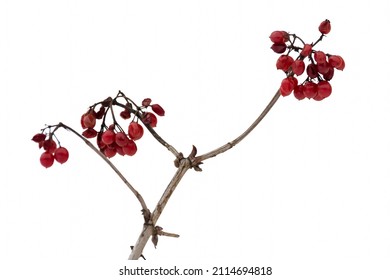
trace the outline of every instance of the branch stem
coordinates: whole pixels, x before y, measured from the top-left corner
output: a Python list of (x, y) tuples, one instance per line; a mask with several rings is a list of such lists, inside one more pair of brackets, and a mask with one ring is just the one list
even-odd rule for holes
[(151, 216), (150, 223), (144, 224), (143, 229), (130, 255), (128, 259), (131, 260), (135, 260), (139, 259), (146, 244), (149, 239), (153, 234), (155, 225), (167, 203), (177, 186), (187, 171), (187, 170), (191, 168), (191, 162), (187, 159), (182, 159), (177, 170), (156, 206)]
[(244, 139), (262, 120), (268, 113), (275, 104), (279, 98), (280, 96), (280, 90), (278, 90), (268, 104), (257, 118), (243, 133), (233, 140), (222, 146), (209, 152), (202, 155), (196, 157), (193, 162), (193, 165), (199, 164), (201, 162), (212, 157), (214, 157), (218, 155), (219, 154), (223, 153), (232, 148)]
[(76, 135), (84, 141), (88, 147), (89, 147), (103, 159), (114, 171), (131, 191), (135, 196), (141, 205), (142, 209), (147, 212), (149, 212), (149, 211), (145, 202), (143, 198), (139, 192), (133, 187), (123, 175), (109, 159), (104, 155), (89, 141), (72, 128), (60, 122), (57, 127), (62, 127), (70, 131)]

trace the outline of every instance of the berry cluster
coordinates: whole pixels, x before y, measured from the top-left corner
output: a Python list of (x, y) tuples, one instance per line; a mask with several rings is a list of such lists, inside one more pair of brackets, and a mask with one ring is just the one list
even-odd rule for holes
[(47, 168), (52, 166), (55, 160), (62, 164), (68, 160), (69, 156), (68, 150), (60, 145), (58, 141), (58, 148), (57, 143), (52, 139), (55, 138), (54, 132), (50, 132), (47, 134), (44, 133), (45, 128), (42, 132), (37, 134), (33, 136), (32, 141), (33, 141), (39, 144), (39, 148), (43, 148), (44, 150), (40, 157), (40, 164)]
[[(157, 126), (157, 116), (165, 116), (165, 111), (159, 104), (151, 104), (151, 99), (147, 98), (143, 99), (141, 107), (137, 105), (120, 91), (114, 99), (110, 97), (89, 107), (86, 113), (81, 116), (81, 125), (84, 130), (82, 136), (69, 127), (61, 123), (54, 125), (48, 126), (39, 133), (33, 136), (32, 140), (39, 144), (39, 148), (43, 148), (44, 151), (40, 158), (41, 164), (47, 168), (52, 166), (55, 160), (60, 163), (64, 163), (68, 160), (69, 156), (67, 149), (61, 146), (55, 134), (56, 130), (61, 127), (66, 129), (70, 129), (80, 137), (91, 138), (97, 138), (97, 145), (100, 150), (106, 157), (111, 158), (117, 154), (133, 156), (137, 151), (137, 146), (135, 141), (141, 139), (144, 133), (143, 127), (139, 122), (143, 123), (152, 133), (156, 133), (151, 129)], [(116, 120), (114, 109), (115, 106), (120, 107), (122, 110), (119, 115), (122, 119), (127, 120), (131, 119), (125, 131)], [(102, 121), (99, 131), (95, 130), (97, 121), (101, 119)], [(107, 115), (111, 115), (111, 122), (109, 126), (106, 125)], [(120, 98), (124, 100), (124, 103), (119, 102)], [(146, 111), (150, 107), (153, 112)], [(59, 147), (57, 149), (57, 142)]]
[[(144, 98), (141, 106), (136, 105), (132, 100), (127, 97), (120, 91), (114, 99), (108, 98), (91, 106), (86, 113), (81, 116), (81, 125), (84, 130), (82, 135), (87, 138), (92, 138), (97, 137), (97, 144), (101, 152), (108, 158), (114, 157), (116, 154), (132, 156), (137, 152), (137, 146), (135, 141), (140, 139), (144, 133), (143, 127), (138, 121), (153, 128), (157, 126), (157, 119), (156, 115), (161, 116), (166, 115), (164, 110), (159, 104), (151, 104), (151, 98)], [(113, 109), (115, 104), (123, 109), (119, 115), (122, 119), (127, 120), (132, 119), (125, 130), (121, 127), (117, 121)], [(111, 112), (112, 123), (107, 126), (106, 123), (108, 112)], [(99, 131), (95, 130), (96, 123), (98, 119), (102, 119), (102, 123)], [(117, 99), (121, 98), (125, 100), (125, 104), (120, 103)], [(146, 109), (150, 107), (153, 112), (147, 112)], [(100, 106), (98, 110), (96, 108)]]
[[(330, 32), (331, 28), (330, 21), (326, 20), (320, 23), (319, 30), (321, 35), (315, 43), (307, 44), (297, 35), (288, 33), (284, 31), (275, 31), (271, 33), (270, 38), (273, 43), (271, 49), (275, 52), (281, 54), (276, 63), (276, 68), (285, 72), (287, 77), (282, 80), (280, 87), (280, 92), (282, 96), (288, 96), (293, 92), (295, 97), (299, 100), (306, 98), (319, 101), (329, 96), (332, 92), (332, 88), (329, 82), (333, 77), (334, 73), (334, 69), (343, 70), (345, 66), (345, 62), (341, 56), (337, 55), (326, 54), (322, 51), (312, 49), (316, 44), (322, 40), (324, 36)], [(293, 75), (301, 76), (306, 71), (307, 77), (303, 82), (299, 84), (297, 78)], [(295, 60), (290, 55), (293, 51), (299, 53)], [(305, 63), (305, 58), (309, 59), (306, 66)], [(297, 41), (301, 46), (296, 45)]]

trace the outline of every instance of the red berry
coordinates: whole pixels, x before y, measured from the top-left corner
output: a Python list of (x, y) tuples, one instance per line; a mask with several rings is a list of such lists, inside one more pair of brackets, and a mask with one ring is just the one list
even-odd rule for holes
[(97, 131), (96, 130), (92, 128), (90, 128), (86, 129), (85, 131), (83, 131), (82, 135), (87, 138), (92, 138), (96, 137), (97, 133)]
[(306, 97), (303, 93), (303, 85), (298, 85), (300, 86), (295, 87), (294, 92), (294, 96), (299, 100), (301, 100), (305, 98)]
[(128, 134), (131, 139), (136, 140), (140, 139), (143, 135), (143, 127), (138, 123), (133, 121), (133, 122), (130, 123), (128, 129)]
[(149, 98), (145, 98), (142, 102), (142, 106), (147, 107), (149, 106), (152, 100)]
[(129, 140), (128, 144), (122, 148), (124, 153), (127, 155), (132, 156), (137, 152), (137, 148), (136, 144), (133, 140)]
[(291, 66), (292, 68), (293, 73), (297, 75), (297, 76), (301, 75), (304, 71), (305, 69), (305, 65), (303, 61), (304, 60), (295, 60)]
[(327, 62), (319, 64), (318, 63), (317, 68), (319, 73), (323, 75), (327, 74), (329, 72), (330, 68), (332, 68), (330, 64)]
[(160, 116), (164, 116), (165, 114), (165, 112), (163, 108), (158, 104), (155, 104), (151, 105), (152, 109), (156, 114)]
[(142, 119), (142, 120), (145, 124), (149, 124), (152, 127), (156, 127), (157, 123), (157, 118), (153, 113), (149, 112), (145, 113)]
[(310, 44), (304, 44), (303, 49), (301, 51), (300, 55), (304, 57), (307, 57), (309, 54), (310, 56), (310, 54), (312, 50), (312, 45)]
[(88, 128), (94, 128), (96, 124), (96, 117), (95, 115), (96, 113), (92, 111), (93, 112), (89, 112), (83, 115), (82, 114), (81, 123), (83, 129)]
[(104, 144), (108, 145), (112, 144), (115, 140), (116, 135), (114, 131), (109, 129), (105, 131), (104, 131), (102, 135), (102, 138), (101, 139)]
[(117, 152), (116, 148), (115, 147), (111, 147), (107, 146), (104, 150), (104, 153), (106, 157), (111, 158), (115, 156)]
[(51, 139), (48, 139), (43, 142), (43, 146), (44, 150), (50, 153), (53, 153), (54, 151), (57, 147), (57, 145), (55, 141)]
[(41, 133), (37, 133), (39, 134), (35, 134), (31, 140), (37, 143), (39, 143), (45, 140), (46, 139), (46, 135)]
[(315, 97), (317, 94), (317, 84), (316, 84), (312, 82), (306, 82), (303, 86), (303, 93), (306, 97), (310, 99), (311, 98)]
[(321, 22), (321, 25), (320, 23), (318, 30), (319, 28), (319, 31), (323, 34), (328, 34), (331, 30), (331, 26), (330, 21), (326, 19), (325, 21)]
[(288, 33), (284, 31), (273, 31), (269, 37), (273, 43), (278, 43), (276, 44), (285, 43), (288, 39)]
[(54, 162), (54, 158), (53, 154), (47, 151), (45, 151), (40, 157), (40, 162), (43, 167), (48, 168), (52, 166)]
[(345, 63), (342, 57), (337, 55), (331, 55), (329, 58), (329, 62), (331, 66), (339, 70), (343, 70), (345, 66)]
[(131, 114), (129, 110), (125, 110), (121, 112), (120, 115), (124, 120), (125, 118), (125, 120), (130, 118)]
[(323, 74), (323, 78), (328, 81), (330, 81), (333, 77), (334, 73), (334, 69), (333, 67), (329, 67), (329, 69), (327, 73)]
[(276, 53), (284, 53), (287, 47), (285, 43), (274, 43), (271, 47), (272, 50)]
[(278, 59), (276, 64), (276, 68), (279, 69), (280, 69), (286, 72), (290, 67), (294, 61), (294, 60), (291, 56), (285, 55), (281, 55)]
[(282, 96), (288, 96), (293, 90), (297, 82), (296, 79), (290, 76), (288, 77), (283, 79), (281, 83), (280, 90)]
[(125, 133), (123, 132), (118, 132), (115, 136), (115, 142), (119, 147), (123, 147), (127, 145), (129, 141), (129, 139)]
[(101, 106), (98, 112), (97, 111), (95, 115), (96, 119), (102, 119), (102, 118), (104, 115), (105, 111), (105, 107), (103, 106)]
[(117, 145), (115, 146), (117, 154), (121, 155), (122, 156), (126, 155), (125, 154), (123, 150), (123, 147), (121, 147)]
[(69, 156), (68, 150), (67, 149), (63, 147), (58, 147), (54, 152), (54, 157), (56, 161), (62, 164), (66, 162), (68, 160)]
[(325, 53), (321, 51), (318, 51), (314, 53), (314, 58), (317, 63), (320, 64), (326, 63), (326, 55)]
[(306, 69), (306, 72), (309, 77), (312, 78), (312, 79), (317, 77), (318, 76), (318, 72), (317, 65), (315, 64), (309, 64)]
[(322, 99), (330, 96), (332, 89), (331, 84), (327, 81), (321, 81), (318, 83), (317, 90), (317, 95), (321, 97)]

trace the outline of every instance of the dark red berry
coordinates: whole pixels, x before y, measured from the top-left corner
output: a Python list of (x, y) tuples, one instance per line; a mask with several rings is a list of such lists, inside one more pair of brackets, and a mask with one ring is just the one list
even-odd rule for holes
[(269, 37), (273, 43), (277, 43), (278, 44), (287, 42), (289, 37), (288, 33), (284, 31), (273, 31)]
[(57, 145), (55, 141), (51, 139), (48, 139), (43, 142), (43, 146), (44, 150), (50, 153), (53, 153), (57, 147)]
[(329, 67), (329, 69), (327, 73), (323, 74), (323, 78), (328, 81), (330, 81), (333, 77), (334, 73), (334, 69), (333, 67)]
[(332, 55), (329, 57), (329, 61), (330, 65), (338, 70), (343, 70), (345, 66), (345, 63), (342, 57), (337, 55)]
[(158, 104), (155, 104), (151, 105), (152, 109), (156, 114), (160, 116), (164, 116), (165, 114), (165, 112), (163, 108)]
[(108, 145), (112, 144), (115, 140), (116, 135), (114, 131), (109, 129), (105, 131), (104, 131), (101, 137), (102, 142), (107, 145)]
[(133, 122), (130, 123), (128, 129), (128, 134), (131, 139), (136, 140), (140, 139), (143, 135), (143, 127), (138, 123), (133, 121)]
[(92, 138), (96, 137), (97, 133), (97, 131), (96, 130), (92, 128), (90, 128), (86, 129), (85, 131), (83, 131), (82, 135), (87, 138)]
[(53, 154), (47, 151), (46, 151), (40, 155), (40, 162), (43, 167), (48, 168), (52, 166), (54, 162), (54, 158)]
[(126, 155), (132, 156), (137, 152), (137, 148), (136, 144), (133, 140), (129, 140), (129, 141), (127, 145), (123, 147), (123, 150)]
[(280, 87), (280, 92), (282, 96), (287, 96), (293, 91), (294, 87), (294, 82), (290, 79), (289, 78), (291, 77), (287, 77), (282, 80)]
[(147, 107), (150, 105), (152, 100), (149, 98), (145, 98), (142, 102), (142, 106)]
[(321, 25), (320, 23), (318, 30), (319, 28), (319, 31), (323, 34), (328, 34), (331, 30), (331, 26), (330, 21), (326, 19), (325, 21), (321, 22)]
[(304, 44), (304, 45), (301, 51), (300, 55), (304, 57), (305, 57), (309, 56), (312, 50), (312, 45), (310, 44)]
[(312, 78), (312, 79), (317, 77), (318, 76), (318, 72), (317, 65), (315, 64), (309, 64), (306, 69), (306, 72), (309, 77)]
[(291, 56), (285, 55), (281, 55), (278, 59), (276, 64), (276, 68), (279, 69), (283, 70), (283, 71), (287, 72), (290, 67), (294, 61), (294, 60)]
[(157, 118), (153, 113), (149, 112), (145, 113), (142, 119), (142, 120), (145, 124), (149, 124), (152, 127), (156, 127), (157, 123)]
[(293, 73), (297, 75), (298, 76), (302, 74), (304, 72), (305, 68), (305, 62), (304, 64), (303, 60), (295, 60), (292, 64), (291, 66), (292, 68)]
[(69, 157), (69, 153), (67, 149), (63, 147), (58, 147), (54, 152), (54, 157), (56, 161), (62, 164), (66, 162), (67, 161)]
[(127, 145), (130, 139), (127, 136), (124, 132), (118, 132), (115, 137), (115, 142), (119, 147), (123, 147)]
[(303, 92), (303, 85), (297, 85), (299, 86), (295, 87), (294, 92), (293, 92), (295, 97), (299, 100), (301, 100), (305, 98), (306, 97)]
[(83, 129), (88, 128), (94, 128), (94, 127), (96, 124), (96, 118), (95, 114), (97, 114), (93, 111), (87, 113), (83, 115), (82, 114), (81, 121), (81, 125)]
[(131, 114), (129, 110), (125, 110), (121, 112), (120, 111), (120, 115), (124, 120), (125, 118), (125, 120), (130, 118), (131, 116)]
[(37, 142), (35, 143), (39, 143), (45, 140), (46, 139), (46, 135), (41, 133), (37, 133), (39, 134), (35, 134), (32, 139), (32, 141)]
[(321, 51), (318, 51), (314, 53), (314, 58), (317, 63), (320, 64), (326, 63), (326, 55), (325, 53)]
[(332, 89), (331, 84), (327, 81), (320, 81), (317, 86), (317, 95), (321, 97), (322, 99), (325, 98), (329, 97), (332, 91)]
[(306, 97), (310, 99), (311, 98), (315, 97), (317, 94), (317, 84), (316, 84), (313, 82), (306, 82), (303, 86), (303, 93)]
[(318, 63), (317, 68), (318, 72), (323, 75), (327, 74), (329, 72), (330, 68), (332, 68), (330, 64), (327, 62), (319, 64)]
[(115, 156), (117, 152), (116, 148), (115, 147), (111, 147), (107, 146), (104, 150), (104, 153), (106, 157), (111, 158)]
[(274, 43), (271, 47), (271, 49), (276, 53), (280, 53), (278, 54), (284, 53), (287, 47), (285, 43)]

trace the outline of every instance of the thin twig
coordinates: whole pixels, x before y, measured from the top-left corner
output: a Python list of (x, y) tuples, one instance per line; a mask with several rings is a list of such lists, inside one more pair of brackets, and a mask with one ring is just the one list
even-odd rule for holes
[(244, 139), (262, 120), (268, 113), (277, 101), (280, 96), (280, 90), (278, 90), (269, 103), (255, 121), (239, 136), (233, 140), (222, 146), (209, 152), (202, 155), (198, 156), (192, 161), (192, 165), (195, 166), (205, 160), (227, 151), (228, 150), (232, 148)]
[(109, 159), (104, 155), (89, 141), (73, 129), (70, 127), (60, 122), (57, 127), (62, 127), (72, 132), (84, 141), (87, 145), (89, 147), (101, 157), (114, 171), (122, 180), (125, 184), (133, 193), (136, 197), (140, 203), (143, 210), (144, 211), (149, 212), (149, 211), (145, 202), (143, 198), (139, 192), (133, 187), (123, 175)]

